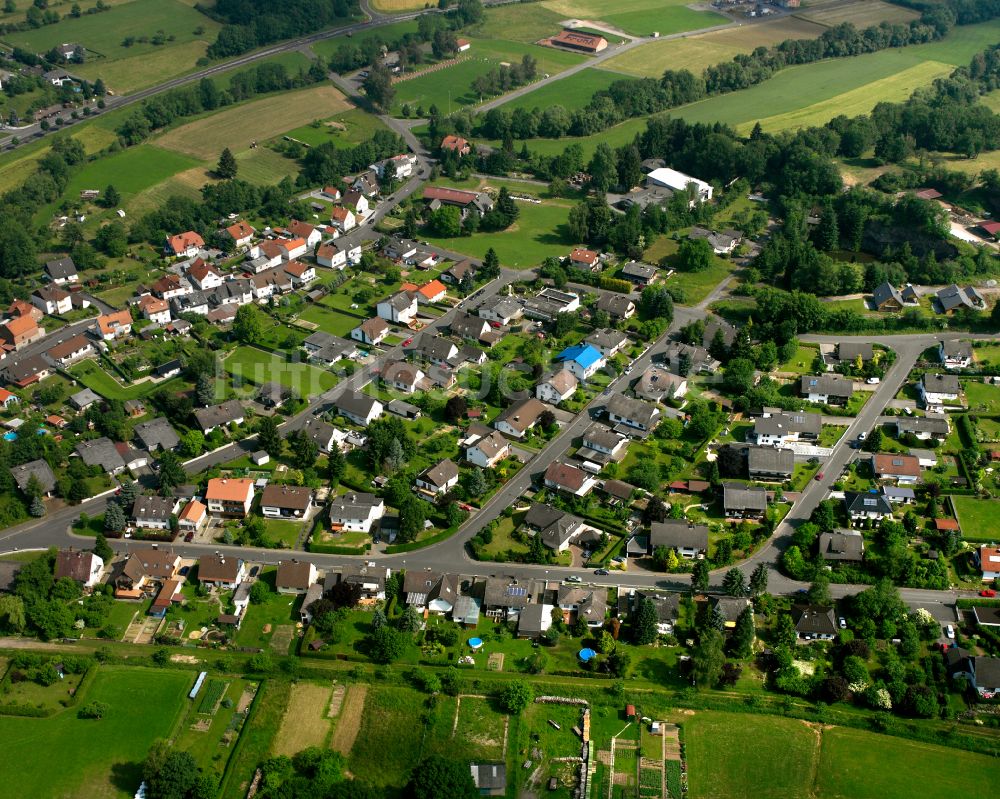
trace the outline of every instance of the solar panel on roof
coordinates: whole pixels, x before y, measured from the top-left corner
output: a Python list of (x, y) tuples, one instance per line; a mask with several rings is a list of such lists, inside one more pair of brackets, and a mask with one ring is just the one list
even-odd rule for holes
[(513, 597), (517, 597), (526, 596), (527, 592), (526, 588), (519, 586), (509, 586), (506, 590), (506, 595)]
[(867, 506), (875, 506), (876, 504), (876, 499), (866, 498), (864, 500), (864, 505)]
[(900, 459), (893, 459), (892, 463), (894, 467), (895, 466), (902, 466), (904, 462)]

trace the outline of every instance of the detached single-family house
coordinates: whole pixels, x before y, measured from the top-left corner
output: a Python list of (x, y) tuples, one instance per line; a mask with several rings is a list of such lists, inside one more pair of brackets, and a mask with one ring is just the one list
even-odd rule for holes
[(335, 450), (339, 450), (340, 446), (338, 438), (336, 434), (336, 428), (324, 421), (315, 417), (310, 417), (303, 428), (303, 432), (316, 444), (322, 454), (328, 454)]
[(137, 305), (141, 312), (144, 318), (148, 319), (156, 325), (165, 325), (171, 321), (171, 313), (169, 303), (165, 300), (149, 295), (141, 298)]
[(584, 343), (589, 345), (597, 349), (605, 359), (609, 359), (613, 357), (623, 350), (628, 345), (629, 341), (628, 336), (623, 332), (612, 329), (598, 329), (585, 338)]
[(928, 440), (932, 439), (943, 441), (949, 435), (950, 425), (946, 415), (929, 414), (923, 417), (898, 416), (893, 421), (898, 436), (907, 435), (912, 435), (921, 440)]
[(885, 518), (890, 518), (893, 513), (892, 505), (884, 495), (874, 491), (868, 492), (845, 492), (844, 500), (846, 512), (852, 524), (860, 525), (867, 521), (878, 522)]
[(186, 232), (166, 237), (165, 252), (176, 257), (192, 258), (197, 256), (200, 249), (205, 247), (205, 243), (202, 237), (197, 233), (193, 231)]
[(904, 299), (898, 289), (892, 283), (886, 282), (876, 287), (872, 296), (872, 305), (875, 310), (885, 312), (894, 312), (901, 311), (904, 305)]
[(328, 509), (331, 527), (334, 532), (348, 531), (370, 533), (374, 524), (383, 517), (385, 510), (384, 500), (374, 494), (350, 491), (345, 494), (334, 498), (331, 502)]
[(957, 309), (964, 308), (979, 310), (986, 308), (985, 299), (973, 286), (969, 285), (962, 287), (953, 284), (939, 290), (935, 296), (938, 312), (948, 315)]
[(98, 337), (105, 341), (111, 341), (131, 335), (133, 320), (131, 314), (128, 310), (122, 310), (97, 317), (95, 328)]
[(586, 271), (592, 271), (594, 267), (599, 265), (599, 253), (588, 249), (581, 248), (577, 248), (571, 251), (569, 258), (571, 267)]
[(49, 464), (44, 459), (37, 459), (17, 466), (11, 467), (10, 471), (19, 489), (23, 494), (27, 492), (34, 477), (44, 496), (51, 496), (56, 487), (56, 477)]
[(116, 597), (121, 593), (129, 594), (135, 592), (137, 598), (142, 595), (140, 589), (152, 584), (161, 584), (176, 577), (181, 564), (181, 557), (170, 549), (148, 548), (134, 550), (118, 568), (114, 578)]
[(126, 470), (126, 463), (112, 441), (105, 436), (95, 439), (79, 442), (75, 448), (76, 454), (89, 466), (97, 466), (106, 473), (112, 475), (120, 474)]
[(65, 367), (84, 357), (94, 354), (95, 350), (91, 340), (81, 334), (72, 337), (46, 351), (46, 357), (59, 366)]
[(534, 398), (527, 398), (514, 403), (499, 414), (493, 423), (494, 428), (504, 434), (517, 439), (523, 438), (527, 431), (536, 424), (540, 415), (546, 410), (546, 406), (539, 400)]
[(546, 469), (543, 480), (544, 486), (576, 496), (584, 496), (590, 492), (596, 484), (596, 479), (581, 468), (554, 460)]
[(678, 556), (690, 559), (701, 559), (706, 556), (708, 548), (708, 527), (704, 525), (696, 525), (684, 520), (669, 519), (662, 522), (652, 522), (650, 526), (649, 547), (650, 554), (654, 553), (658, 547), (664, 547), (675, 550)]
[(56, 557), (54, 573), (55, 579), (69, 578), (80, 584), (85, 588), (93, 588), (99, 581), (105, 565), (103, 559), (91, 552), (73, 549), (58, 550)]
[(186, 274), (189, 280), (198, 290), (205, 291), (210, 291), (219, 287), (223, 284), (224, 280), (220, 272), (216, 269), (214, 265), (199, 258), (189, 267)]
[(235, 248), (241, 248), (249, 245), (257, 231), (245, 221), (240, 220), (229, 226), (224, 229), (226, 236), (230, 238)]
[(657, 616), (657, 632), (661, 635), (672, 635), (679, 616), (680, 595), (676, 593), (663, 593), (640, 589), (623, 587), (619, 589), (618, 610), (620, 617), (633, 617), (638, 612), (640, 605), (646, 601), (651, 602), (656, 610)]
[(270, 483), (262, 491), (260, 504), (261, 512), (265, 517), (303, 519), (308, 515), (313, 503), (313, 490), (305, 486), (282, 485)]
[(837, 344), (837, 357), (841, 364), (854, 364), (860, 356), (862, 362), (867, 362), (873, 360), (874, 356), (874, 346), (869, 342), (841, 342)]
[(948, 369), (959, 369), (968, 368), (974, 360), (974, 353), (971, 342), (946, 339), (940, 342), (938, 352), (942, 364)]
[(294, 595), (305, 593), (313, 585), (317, 583), (318, 577), (317, 569), (313, 563), (293, 559), (285, 561), (279, 561), (276, 573), (275, 587), (278, 593), (288, 595)]
[(749, 479), (770, 482), (779, 482), (791, 479), (794, 469), (794, 453), (791, 449), (771, 447), (750, 446), (746, 448), (747, 454), (747, 466)]
[(0, 342), (6, 347), (14, 350), (18, 350), (44, 337), (45, 333), (44, 328), (39, 327), (33, 317), (28, 315), (11, 318), (0, 326)]
[(214, 554), (200, 557), (197, 578), (199, 582), (210, 587), (214, 587), (229, 590), (235, 589), (239, 583), (243, 581), (246, 575), (246, 564), (242, 559), (232, 556)]
[(479, 436), (465, 447), (465, 459), (476, 466), (486, 469), (492, 469), (501, 461), (510, 456), (510, 446), (506, 439), (497, 431), (491, 431)]
[(580, 449), (576, 452), (576, 457), (586, 460), (604, 463), (623, 458), (627, 450), (628, 438), (598, 422), (593, 422), (583, 434)]
[(614, 394), (609, 399), (606, 406), (606, 410), (610, 421), (616, 425), (621, 425), (632, 430), (637, 430), (643, 433), (648, 433), (659, 423), (660, 411), (656, 406), (644, 401), (627, 397), (622, 394)]
[(184, 507), (178, 517), (179, 528), (183, 531), (188, 532), (197, 532), (204, 526), (207, 520), (207, 507), (201, 502), (192, 498)]
[(818, 552), (823, 561), (836, 562), (860, 563), (863, 559), (864, 549), (864, 540), (862, 535), (856, 531), (850, 530), (837, 530), (821, 533), (818, 540)]
[(723, 499), (724, 511), (727, 518), (746, 519), (762, 519), (767, 509), (767, 491), (762, 487), (752, 487), (741, 484), (727, 483), (723, 487)]
[(352, 391), (344, 391), (335, 402), (335, 407), (339, 414), (358, 425), (365, 427), (372, 421), (382, 415), (384, 407), (380, 402), (367, 395)]
[(979, 566), (981, 570), (981, 578), (982, 582), (990, 582), (1000, 578), (1000, 548), (993, 546), (984, 546), (979, 547), (978, 554)]
[(664, 402), (681, 398), (686, 395), (688, 387), (687, 379), (672, 373), (658, 366), (649, 365), (632, 388), (637, 397), (654, 402)]
[(923, 403), (927, 407), (940, 406), (946, 403), (958, 401), (961, 391), (961, 386), (957, 376), (925, 373), (917, 387)]
[(137, 424), (132, 431), (137, 442), (145, 449), (151, 452), (172, 450), (179, 445), (179, 436), (165, 417), (158, 417), (151, 420)]
[(57, 259), (47, 261), (44, 267), (45, 276), (53, 283), (60, 285), (71, 283), (76, 283), (79, 279), (78, 270), (72, 258), (68, 256)]
[(445, 458), (434, 466), (430, 467), (416, 477), (415, 482), (417, 488), (423, 492), (435, 496), (446, 493), (458, 484), (459, 472), (457, 465), (449, 459)]
[(822, 416), (818, 414), (797, 412), (766, 413), (755, 419), (750, 438), (759, 446), (768, 446), (777, 447), (802, 442), (813, 442), (818, 439), (822, 426)]
[(606, 365), (606, 360), (597, 348), (587, 343), (582, 343), (566, 348), (555, 359), (562, 362), (574, 375), (580, 381), (587, 380)]
[(625, 320), (630, 318), (636, 313), (636, 306), (628, 296), (608, 293), (602, 293), (598, 299), (596, 305), (596, 309), (608, 313), (612, 319)]
[(247, 478), (212, 478), (208, 482), (205, 499), (209, 512), (220, 515), (243, 518), (248, 514), (254, 498), (254, 480)]
[(800, 383), (800, 395), (812, 403), (835, 405), (845, 405), (853, 395), (854, 389), (853, 381), (844, 378), (838, 375), (820, 375), (816, 376), (802, 375)]
[(655, 279), (657, 271), (655, 267), (647, 264), (631, 261), (621, 268), (621, 274), (623, 278), (639, 286), (644, 286), (648, 285)]
[(170, 526), (170, 519), (177, 507), (177, 501), (174, 497), (140, 496), (134, 500), (129, 516), (131, 522), (136, 528), (159, 530), (167, 530)]
[(880, 480), (892, 480), (901, 485), (911, 485), (919, 482), (921, 475), (921, 469), (918, 459), (911, 455), (904, 455), (896, 453), (876, 453), (872, 459), (872, 466), (875, 477)]
[(460, 156), (468, 155), (471, 151), (471, 147), (468, 141), (461, 137), (453, 134), (449, 134), (444, 136), (440, 144), (441, 151), (447, 151), (455, 153)]
[(603, 627), (607, 613), (607, 591), (603, 588), (594, 589), (566, 584), (561, 584), (558, 589), (557, 604), (564, 614), (575, 614), (586, 621), (588, 627), (592, 629)]
[(690, 231), (689, 238), (695, 240), (701, 239), (707, 241), (716, 255), (727, 255), (733, 252), (742, 240), (742, 235), (739, 231), (728, 229), (718, 232), (695, 226)]
[(283, 270), (290, 278), (294, 288), (301, 288), (307, 286), (317, 278), (315, 267), (310, 264), (294, 260), (284, 264)]
[(478, 310), (478, 315), (488, 321), (504, 326), (518, 322), (523, 317), (524, 309), (520, 303), (509, 297), (498, 297), (483, 304)]
[(447, 269), (439, 276), (443, 282), (458, 286), (465, 278), (469, 274), (474, 281), (476, 273), (476, 265), (469, 259), (465, 259), (456, 263)]
[(386, 321), (407, 326), (415, 320), (418, 310), (418, 303), (415, 295), (405, 291), (401, 291), (377, 303), (377, 315)]
[(193, 412), (197, 422), (202, 431), (207, 434), (220, 427), (227, 427), (233, 424), (239, 425), (243, 423), (245, 418), (245, 411), (238, 400), (229, 400), (222, 403), (204, 408), (196, 408)]
[(836, 638), (838, 629), (832, 608), (810, 605), (795, 610), (795, 627), (797, 639), (805, 641), (822, 640), (832, 640)]
[(355, 215), (351, 209), (340, 206), (336, 206), (331, 211), (331, 222), (334, 228), (340, 232), (345, 233), (355, 228), (357, 224), (357, 220)]
[(580, 383), (574, 373), (567, 368), (562, 368), (556, 372), (542, 378), (536, 386), (535, 394), (539, 400), (555, 405), (572, 397)]
[(47, 315), (59, 315), (69, 313), (72, 309), (72, 295), (66, 290), (55, 285), (49, 284), (40, 287), (32, 292), (31, 302)]
[(545, 546), (554, 551), (559, 552), (566, 550), (570, 544), (578, 539), (585, 528), (585, 524), (582, 519), (550, 505), (533, 502), (524, 518), (524, 524), (538, 535)]
[(382, 342), (389, 332), (389, 325), (382, 317), (374, 317), (366, 320), (356, 327), (351, 332), (351, 338), (362, 343), (373, 346)]

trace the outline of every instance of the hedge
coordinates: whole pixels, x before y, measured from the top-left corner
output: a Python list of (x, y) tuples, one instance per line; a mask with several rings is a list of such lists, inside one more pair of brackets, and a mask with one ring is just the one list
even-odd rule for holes
[(370, 542), (361, 547), (335, 546), (335, 545), (315, 543), (311, 542), (309, 545), (309, 552), (321, 554), (346, 555), (363, 555), (370, 551), (371, 547)]
[(387, 546), (385, 550), (385, 554), (393, 554), (409, 552), (427, 547), (444, 541), (456, 532), (457, 527), (451, 527), (435, 535), (425, 539), (408, 543)]

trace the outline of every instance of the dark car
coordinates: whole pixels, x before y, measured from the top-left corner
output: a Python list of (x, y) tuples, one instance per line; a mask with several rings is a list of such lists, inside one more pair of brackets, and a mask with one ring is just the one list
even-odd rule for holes
[(256, 577), (260, 570), (260, 566), (255, 566), (253, 567), (252, 567), (249, 573), (250, 578), (251, 577)]
[(188, 566), (184, 566), (179, 569), (178, 575), (182, 576), (186, 576), (190, 571), (190, 567)]
[(597, 575), (602, 576), (610, 574), (609, 570), (602, 568), (600, 568), (595, 570), (594, 574)]
[(184, 540), (185, 542), (189, 542), (193, 541), (194, 534), (193, 532), (189, 532), (185, 535)]

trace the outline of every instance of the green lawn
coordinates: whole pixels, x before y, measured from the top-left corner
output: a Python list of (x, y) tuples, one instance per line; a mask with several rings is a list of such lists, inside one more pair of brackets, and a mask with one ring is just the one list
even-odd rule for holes
[(777, 371), (782, 372), (795, 373), (801, 375), (812, 373), (812, 365), (818, 352), (818, 347), (813, 345), (804, 345), (800, 344), (792, 358), (781, 364), (777, 367)]
[(1000, 414), (1000, 386), (984, 383), (977, 380), (964, 381), (963, 385), (970, 412), (978, 412), (993, 415)]
[(386, 129), (378, 118), (360, 109), (352, 109), (289, 131), (283, 135), (312, 146), (316, 146), (328, 142), (337, 147), (344, 148), (352, 147), (369, 139), (376, 131)]
[(536, 266), (546, 258), (564, 256), (576, 243), (569, 238), (565, 228), (571, 205), (565, 202), (548, 200), (540, 204), (518, 203), (520, 214), (516, 222), (508, 230), (492, 233), (477, 233), (467, 237), (451, 238), (427, 237), (431, 244), (481, 259), (492, 246), (504, 266), (515, 268), (526, 268)]
[(1000, 538), (997, 529), (997, 520), (1000, 515), (1000, 501), (979, 499), (968, 496), (954, 496), (950, 498), (954, 504), (964, 539), (976, 542), (992, 542)]
[[(696, 304), (706, 297), (718, 284), (732, 273), (735, 267), (732, 263), (718, 256), (713, 256), (712, 262), (709, 268), (701, 272), (691, 272), (677, 271), (665, 281), (669, 288), (682, 292), (685, 304)], [(644, 260), (651, 264), (659, 264), (661, 259), (667, 257), (666, 268), (676, 268), (674, 257), (679, 247), (679, 242), (670, 238), (660, 237), (645, 251)]]
[(357, 318), (331, 309), (319, 304), (310, 304), (299, 315), (299, 319), (318, 325), (318, 330), (342, 337), (349, 337), (351, 331), (362, 321)]
[(628, 76), (596, 69), (588, 69), (547, 85), (504, 104), (503, 108), (510, 113), (519, 107), (527, 110), (544, 109), (557, 105), (572, 111), (585, 107), (596, 92), (606, 88), (616, 81), (629, 78)]
[(283, 544), (288, 548), (292, 548), (298, 540), (303, 531), (303, 523), (295, 521), (282, 519), (265, 519), (264, 524), (270, 539), (276, 544)]
[(69, 373), (81, 383), (107, 399), (115, 399), (126, 400), (143, 398), (161, 389), (176, 391), (180, 390), (188, 385), (182, 378), (175, 378), (164, 382), (156, 383), (149, 381), (133, 385), (124, 386), (108, 374), (95, 361), (87, 360), (68, 367)]
[(566, 17), (605, 22), (629, 33), (647, 37), (655, 32), (665, 35), (704, 28), (728, 22), (727, 18), (715, 13), (692, 10), (684, 0), (547, 0), (542, 5)]
[(348, 760), (348, 766), (355, 777), (380, 786), (403, 784), (418, 761), (423, 737), (416, 728), (423, 713), (423, 697), (412, 689), (370, 685), (365, 702), (364, 718)]
[(267, 382), (277, 382), (293, 391), (299, 396), (305, 398), (320, 394), (336, 385), (337, 379), (333, 373), (321, 370), (304, 363), (290, 363), (280, 356), (249, 346), (240, 346), (225, 358), (223, 364), (226, 371), (235, 378), (239, 378), (245, 383), (260, 385)]
[[(0, 737), (4, 742), (4, 756), (0, 761), (0, 778), (5, 786), (5, 795), (21, 797), (53, 797), (86, 796), (95, 799), (132, 796), (141, 782), (141, 765), (153, 740), (169, 737), (194, 679), (191, 672), (102, 667), (80, 702), (95, 700), (106, 703), (111, 710), (99, 721), (78, 719), (74, 708), (45, 719), (0, 717)], [(58, 752), (58, 767), (54, 767), (54, 754)]]
[[(301, 603), (301, 597), (285, 595), (272, 591), (265, 603), (249, 605), (240, 629), (235, 636), (235, 645), (243, 647), (266, 648), (277, 626), (293, 624), (298, 621), (298, 609)], [(273, 589), (276, 569), (266, 569), (262, 574), (261, 579), (267, 582)], [(268, 625), (272, 628), (266, 633), (262, 630)]]

